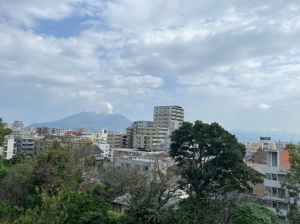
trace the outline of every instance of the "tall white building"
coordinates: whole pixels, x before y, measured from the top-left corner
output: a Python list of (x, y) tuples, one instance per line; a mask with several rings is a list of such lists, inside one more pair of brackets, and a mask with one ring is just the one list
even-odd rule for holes
[(154, 112), (153, 117), (154, 127), (160, 127), (167, 128), (169, 129), (169, 133), (171, 133), (175, 130), (180, 127), (184, 120), (184, 110), (182, 107), (178, 106), (155, 106), (154, 108)]
[(17, 150), (16, 146), (16, 142), (14, 137), (10, 135), (9, 136), (5, 136), (5, 138), (2, 151), (2, 158), (5, 159), (10, 159), (17, 153), (16, 150)]

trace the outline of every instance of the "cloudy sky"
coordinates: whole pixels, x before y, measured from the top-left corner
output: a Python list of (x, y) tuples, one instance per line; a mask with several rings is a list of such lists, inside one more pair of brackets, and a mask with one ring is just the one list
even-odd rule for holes
[(186, 120), (193, 121), (198, 119), (208, 122), (216, 121), (228, 129), (265, 130), (282, 130), (296, 132), (300, 131), (300, 2), (285, 0), (218, 1), (186, 0), (61, 0), (0, 0), (0, 117), (7, 121), (22, 120), (28, 125), (33, 122), (50, 121), (83, 111), (90, 111), (122, 114), (132, 120), (141, 119), (152, 119), (153, 106), (175, 104), (185, 108)]

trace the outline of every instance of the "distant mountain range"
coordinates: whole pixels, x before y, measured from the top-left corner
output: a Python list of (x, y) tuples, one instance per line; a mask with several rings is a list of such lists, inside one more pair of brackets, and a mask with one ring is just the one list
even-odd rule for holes
[(108, 114), (100, 113), (98, 114), (94, 112), (80, 112), (82, 113), (75, 114), (59, 120), (51, 122), (34, 123), (29, 126), (38, 127), (49, 127), (58, 128), (73, 129), (75, 130), (79, 128), (84, 128), (91, 131), (96, 131), (99, 129), (105, 128), (111, 131), (125, 131), (127, 127), (131, 125), (132, 121), (125, 117), (119, 114)]

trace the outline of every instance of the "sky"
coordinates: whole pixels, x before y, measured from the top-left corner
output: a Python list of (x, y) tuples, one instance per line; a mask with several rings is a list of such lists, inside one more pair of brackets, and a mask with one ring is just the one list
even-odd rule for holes
[(217, 122), (229, 129), (285, 131), (295, 133), (300, 133), (300, 2), (288, 0), (253, 0), (249, 1), (231, 0), (224, 1), (218, 0), (81, 0), (1, 0), (0, 6), (0, 116), (6, 121), (22, 120), (26, 125), (35, 122), (53, 121), (83, 111), (93, 111), (97, 113), (112, 113), (121, 114), (132, 120), (152, 120), (153, 106), (164, 105), (179, 105), (185, 109), (185, 120), (190, 121), (201, 120), (205, 122)]

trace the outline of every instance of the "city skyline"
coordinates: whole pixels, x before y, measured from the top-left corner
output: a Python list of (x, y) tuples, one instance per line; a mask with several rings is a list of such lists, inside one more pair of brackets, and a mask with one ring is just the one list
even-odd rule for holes
[(51, 1), (0, 1), (0, 87), (2, 91), (0, 98), (0, 114), (4, 121), (22, 120), (27, 125), (36, 122), (54, 121), (82, 111), (89, 111), (121, 114), (132, 120), (151, 120), (153, 115), (153, 107), (163, 105), (179, 105), (185, 109), (185, 120), (190, 121), (201, 120), (208, 123), (216, 121), (228, 129), (234, 129), (299, 132), (299, 91), (300, 77), (298, 73), (300, 60), (300, 47), (297, 42), (299, 30), (300, 5), (294, 2), (274, 1), (253, 1), (249, 2), (233, 1), (140, 1), (128, 0), (122, 1), (66, 0), (57, 2)]

